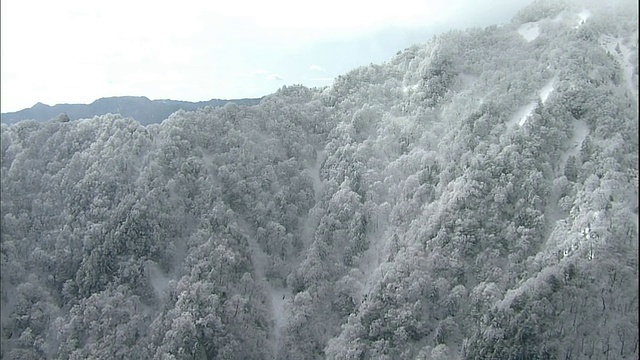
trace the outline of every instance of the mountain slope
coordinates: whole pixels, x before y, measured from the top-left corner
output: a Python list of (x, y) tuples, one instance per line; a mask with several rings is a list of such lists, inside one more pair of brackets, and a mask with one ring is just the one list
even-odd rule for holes
[(638, 358), (638, 106), (637, 89), (638, 19), (637, 7), (538, 1), (523, 10), (507, 25), (447, 33), (403, 51), (384, 64), (361, 67), (337, 78), (333, 86), (319, 90), (287, 85), (252, 107), (235, 105), (176, 112), (162, 123), (142, 127), (137, 121), (112, 115), (77, 121), (40, 123), (29, 121), (2, 127), (2, 248), (2, 355), (11, 358), (43, 358), (320, 359), (527, 359)]

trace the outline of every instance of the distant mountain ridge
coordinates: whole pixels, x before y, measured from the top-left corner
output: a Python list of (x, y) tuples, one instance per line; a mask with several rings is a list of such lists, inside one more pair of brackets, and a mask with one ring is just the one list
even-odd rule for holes
[(190, 111), (207, 106), (220, 107), (230, 102), (242, 105), (257, 105), (261, 99), (257, 98), (234, 99), (230, 100), (214, 99), (206, 101), (196, 102), (181, 101), (168, 99), (164, 100), (152, 100), (143, 96), (121, 96), (101, 98), (89, 104), (59, 104), (51, 106), (39, 102), (32, 107), (15, 112), (2, 113), (2, 123), (10, 124), (29, 119), (39, 121), (47, 121), (64, 113), (72, 120), (84, 118), (91, 118), (109, 113), (119, 114), (125, 117), (132, 117), (143, 125), (155, 123), (160, 123), (170, 115), (180, 109)]

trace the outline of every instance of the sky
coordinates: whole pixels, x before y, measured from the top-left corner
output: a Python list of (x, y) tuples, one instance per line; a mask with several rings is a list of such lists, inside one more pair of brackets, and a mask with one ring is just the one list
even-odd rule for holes
[(389, 2), (354, 0), (327, 0), (312, 2), (293, 0), (233, 0), (225, 4), (213, 1), (87, 0), (1, 0), (0, 5), (1, 90), (0, 107), (3, 113), (29, 108), (38, 102), (53, 105), (60, 103), (90, 103), (99, 98), (114, 96), (145, 96), (151, 99), (169, 99), (191, 101), (260, 97), (274, 92), (283, 85), (302, 84), (310, 87), (331, 85), (333, 78), (359, 66), (387, 61), (398, 51), (417, 43), (424, 43), (435, 35), (448, 30), (505, 23), (532, 0), (396, 0)]

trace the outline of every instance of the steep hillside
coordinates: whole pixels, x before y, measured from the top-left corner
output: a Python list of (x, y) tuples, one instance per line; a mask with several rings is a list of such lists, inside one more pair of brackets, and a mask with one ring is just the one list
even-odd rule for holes
[(636, 4), (599, 6), (538, 0), (505, 25), (446, 33), (400, 52), (386, 63), (356, 68), (321, 90), (288, 85), (251, 107), (234, 104), (173, 113), (165, 122), (144, 127), (136, 120), (110, 115), (72, 122), (24, 122), (2, 127), (1, 278), (2, 284), (2, 358), (243, 359), (634, 359), (638, 357), (638, 14)]

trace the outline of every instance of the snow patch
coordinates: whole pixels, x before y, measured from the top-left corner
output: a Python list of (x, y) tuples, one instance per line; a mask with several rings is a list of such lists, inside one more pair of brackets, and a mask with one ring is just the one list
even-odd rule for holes
[(589, 135), (590, 131), (588, 125), (584, 121), (580, 120), (574, 123), (574, 128), (572, 137), (570, 141), (570, 146), (568, 150), (562, 155), (560, 163), (556, 170), (556, 176), (560, 176), (563, 174), (567, 161), (570, 156), (577, 156), (582, 146), (583, 141)]
[[(637, 80), (634, 74), (634, 65), (630, 59), (631, 59), (632, 50), (626, 45), (624, 39), (619, 37), (615, 37), (607, 35), (603, 35), (600, 39), (600, 45), (609, 53), (617, 59), (623, 70), (624, 74), (624, 78), (627, 84), (627, 87), (636, 98), (638, 97), (638, 89)], [(637, 32), (636, 34), (636, 40), (637, 38)]]
[(275, 358), (278, 358), (278, 354), (281, 346), (280, 344), (282, 337), (282, 331), (287, 325), (289, 321), (289, 315), (286, 309), (288, 307), (293, 295), (290, 290), (283, 288), (271, 288), (270, 295), (274, 325), (274, 348)]
[(553, 79), (547, 83), (539, 92), (539, 95), (541, 100), (543, 104), (546, 103), (547, 100), (549, 96), (554, 89), (554, 85), (555, 79)]
[[(269, 261), (269, 257), (262, 249), (258, 243), (255, 236), (247, 236), (249, 244), (251, 259), (254, 266), (254, 271), (256, 278), (262, 281), (267, 292), (271, 302), (273, 326), (273, 330), (271, 346), (275, 358), (277, 358), (281, 344), (280, 343), (282, 330), (286, 327), (288, 319), (285, 299), (287, 295), (291, 297), (289, 290), (275, 287), (266, 279), (265, 271)], [(248, 225), (244, 219), (240, 219), (246, 229)]]
[[(582, 143), (589, 133), (588, 125), (583, 121), (576, 121), (574, 124), (573, 134), (571, 139), (570, 139), (568, 148), (562, 155), (554, 171), (556, 178), (561, 178), (564, 174), (564, 170), (569, 157), (577, 155), (582, 147)], [(561, 220), (565, 218), (566, 216), (559, 206), (560, 195), (560, 189), (553, 185), (545, 213), (546, 216), (550, 224), (554, 224), (549, 228), (552, 232), (549, 236), (551, 240), (554, 237), (553, 230)], [(566, 245), (564, 240), (555, 239), (555, 241), (559, 241), (559, 245), (564, 252), (564, 256), (568, 256), (569, 253), (577, 249), (577, 244), (572, 244)]]
[[(322, 188), (322, 182), (320, 178), (320, 168), (326, 157), (326, 149), (321, 151), (317, 152), (316, 160), (314, 166), (311, 170), (311, 176), (313, 181), (313, 185), (315, 197), (315, 202), (317, 203), (320, 197)], [(414, 88), (418, 86), (415, 84)]]
[[(521, 107), (515, 112), (507, 123), (509, 127), (516, 123), (520, 126), (523, 126), (537, 105), (537, 101), (533, 101)], [(546, 102), (550, 94), (553, 92), (555, 79), (551, 79), (542, 89), (539, 90), (538, 94), (543, 104)]]
[(534, 22), (528, 22), (530, 23), (525, 23), (520, 26), (518, 30), (518, 33), (528, 42), (530, 42), (536, 39), (539, 35), (539, 27), (538, 23)]
[[(284, 287), (279, 283), (274, 283), (266, 278), (266, 270), (269, 263), (269, 255), (267, 255), (258, 243), (255, 236), (247, 236), (251, 253), (251, 257), (256, 277), (262, 281), (269, 299), (271, 307), (273, 326), (273, 330), (271, 339), (271, 343), (274, 359), (279, 358), (279, 354), (282, 347), (282, 333), (289, 323), (290, 315), (288, 309), (293, 298), (292, 291), (288, 288)], [(313, 188), (316, 203), (318, 203), (322, 194), (322, 181), (320, 178), (320, 170), (326, 156), (326, 150), (317, 151), (315, 162), (313, 166), (305, 169), (312, 181)], [(303, 225), (302, 238), (305, 246), (312, 242), (315, 229), (319, 221), (319, 217), (316, 211), (317, 207), (313, 207), (305, 220)], [(247, 222), (241, 218), (244, 228), (250, 228)]]
[(466, 89), (470, 88), (477, 82), (479, 78), (478, 76), (462, 73), (461, 72), (458, 76), (459, 82), (461, 89)]
[(620, 45), (621, 39), (608, 35), (602, 35), (599, 40), (600, 45), (607, 51), (613, 55), (619, 55), (619, 54), (616, 50), (616, 46)]
[[(302, 241), (305, 247), (310, 246), (314, 239), (315, 230), (320, 220), (319, 207), (314, 206), (309, 212), (302, 226)], [(320, 201), (322, 193), (322, 181), (320, 178), (320, 168), (326, 157), (326, 150), (317, 152), (316, 160), (313, 168), (307, 168), (308, 173), (313, 182), (314, 196), (314, 202), (316, 205)]]
[(583, 9), (578, 15), (578, 16), (583, 22), (587, 20), (590, 16), (591, 18), (591, 12), (587, 9)]
[(417, 90), (419, 85), (417, 84), (409, 86), (404, 86), (403, 88), (403, 92), (406, 93)]
[(509, 126), (513, 125), (517, 122), (519, 126), (523, 126), (526, 122), (527, 119), (531, 114), (535, 108), (536, 103), (532, 101), (528, 104), (521, 107), (514, 113), (508, 123)]
[(580, 19), (578, 25), (575, 26), (575, 28), (579, 28), (592, 14), (591, 13), (588, 9), (584, 9), (579, 13), (577, 15), (579, 18)]
[(172, 280), (171, 277), (163, 273), (162, 271), (155, 263), (151, 261), (147, 263), (147, 270), (149, 274), (151, 281), (150, 281), (155, 293), (158, 298), (162, 299), (168, 286), (170, 281)]
[(564, 12), (566, 11), (563, 11), (561, 12), (555, 16), (552, 20), (552, 22), (558, 22), (562, 21), (564, 17)]
[[(379, 271), (380, 267), (384, 262), (384, 258), (389, 255), (385, 246), (384, 235), (384, 231), (376, 231), (370, 228), (368, 228), (366, 232), (366, 237), (369, 242), (369, 246), (358, 262), (358, 271), (352, 271), (352, 276), (357, 279), (361, 285), (354, 289), (355, 297), (357, 301), (362, 302), (362, 300), (371, 290), (374, 285), (375, 281), (378, 277), (375, 274)], [(384, 224), (380, 224), (382, 229), (386, 226)], [(356, 274), (360, 276), (355, 276)]]
[(577, 154), (581, 148), (583, 142), (589, 134), (590, 130), (588, 126), (585, 121), (581, 120), (575, 122), (574, 126), (574, 130), (572, 140), (574, 147), (571, 151), (573, 153), (570, 155), (577, 155)]

